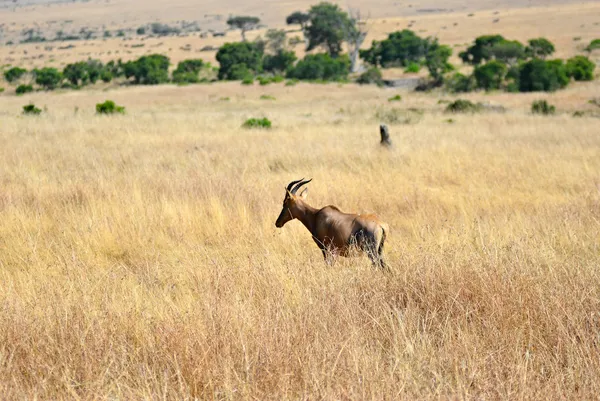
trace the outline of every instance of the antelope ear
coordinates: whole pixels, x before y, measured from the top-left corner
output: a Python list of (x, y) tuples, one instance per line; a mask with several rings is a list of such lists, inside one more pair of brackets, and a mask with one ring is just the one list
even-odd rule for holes
[(306, 188), (300, 193), (300, 197), (305, 200), (306, 198), (307, 200), (308, 192), (308, 188)]

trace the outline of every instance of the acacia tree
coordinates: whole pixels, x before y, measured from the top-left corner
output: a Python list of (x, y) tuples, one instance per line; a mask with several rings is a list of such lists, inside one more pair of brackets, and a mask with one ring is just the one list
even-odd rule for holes
[(245, 36), (246, 32), (255, 28), (260, 23), (260, 19), (258, 17), (248, 16), (234, 16), (236, 17), (231, 17), (227, 20), (227, 24), (231, 27), (235, 29), (241, 29), (242, 40), (245, 42), (247, 37)]
[(309, 17), (309, 21), (304, 30), (306, 36), (308, 40), (308, 45), (306, 50), (309, 51), (321, 46), (325, 48), (331, 57), (336, 57), (341, 54), (343, 41), (348, 37), (355, 28), (350, 19), (349, 15), (334, 4), (323, 2), (317, 5), (312, 6), (308, 13)]
[(286, 25), (299, 25), (303, 33), (306, 48), (308, 46), (308, 39), (306, 35), (306, 28), (308, 21), (309, 23), (310, 18), (309, 14), (299, 11), (297, 11), (287, 16), (286, 21)]
[(529, 40), (529, 45), (527, 48), (527, 53), (532, 57), (536, 57), (544, 59), (548, 56), (552, 55), (554, 53), (555, 49), (554, 45), (551, 42), (544, 38), (533, 39)]

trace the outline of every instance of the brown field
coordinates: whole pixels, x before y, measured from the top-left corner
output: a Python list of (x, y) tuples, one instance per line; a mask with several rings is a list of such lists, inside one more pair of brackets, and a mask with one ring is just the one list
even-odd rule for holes
[[(40, 92), (17, 97), (11, 88), (0, 95), (0, 393), (1, 400), (42, 399), (258, 399), (262, 400), (533, 399), (595, 399), (600, 392), (600, 149), (598, 107), (588, 102), (600, 94), (600, 80), (548, 94), (475, 93), (460, 97), (506, 107), (507, 111), (464, 115), (445, 115), (443, 102), (454, 98), (442, 93), (419, 94), (346, 84), (243, 86), (237, 82), (187, 86), (125, 87), (98, 85), (78, 91)], [(463, 12), (420, 16), (414, 28), (438, 32), (443, 43), (463, 44), (484, 33), (498, 32), (519, 40), (545, 35), (557, 43), (560, 58), (576, 53), (580, 44), (598, 36), (598, 3), (517, 9), (507, 0), (499, 14), (462, 5)], [(346, 211), (375, 212), (392, 227), (385, 249), (390, 275), (372, 268), (366, 257), (340, 259), (332, 266), (326, 265), (305, 228), (297, 220), (275, 229), (286, 183), (302, 177), (311, 177), (309, 203), (315, 206), (335, 205)], [(39, 8), (0, 9), (0, 21), (10, 12), (20, 24), (27, 14), (50, 20), (56, 7), (70, 10), (76, 23), (103, 8), (95, 2), (49, 6), (43, 18)], [(388, 16), (374, 19), (372, 37), (380, 37), (415, 18)], [(176, 60), (190, 55), (177, 50), (188, 38), (162, 38), (156, 50)], [(125, 116), (95, 116), (94, 105), (109, 98), (128, 108)], [(543, 98), (557, 106), (557, 116), (541, 117), (529, 114), (530, 102)], [(245, 130), (240, 125), (249, 117), (267, 117), (274, 122), (272, 130)], [(73, 42), (114, 54), (122, 40)], [(378, 123), (389, 123), (394, 148), (379, 148)], [(35, 53), (37, 45), (0, 46), (0, 60), (16, 56), (9, 51)], [(39, 117), (21, 116), (22, 105), (31, 102), (47, 110)], [(177, 18), (188, 9), (175, 1), (163, 18)], [(78, 57), (54, 51), (56, 66)], [(158, 2), (148, 3), (147, 18), (157, 18)], [(20, 65), (47, 65), (48, 55)], [(577, 109), (592, 112), (586, 118), (571, 117)], [(387, 102), (397, 92), (403, 101)], [(298, 5), (289, 1), (283, 14)], [(459, 9), (459, 1), (444, 6)], [(225, 40), (239, 38), (232, 31)]]

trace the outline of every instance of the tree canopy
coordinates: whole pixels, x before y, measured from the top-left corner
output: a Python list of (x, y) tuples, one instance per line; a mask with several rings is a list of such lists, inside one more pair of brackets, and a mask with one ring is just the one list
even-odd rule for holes
[(227, 23), (230, 27), (241, 30), (242, 40), (246, 42), (246, 32), (253, 29), (257, 27), (260, 22), (260, 18), (252, 16), (235, 16), (228, 19)]
[(347, 13), (340, 9), (338, 5), (324, 2), (313, 6), (309, 9), (309, 23), (304, 27), (304, 32), (308, 40), (307, 52), (319, 47), (323, 47), (331, 57), (336, 57), (342, 53), (342, 44), (350, 31), (357, 28), (352, 23)]

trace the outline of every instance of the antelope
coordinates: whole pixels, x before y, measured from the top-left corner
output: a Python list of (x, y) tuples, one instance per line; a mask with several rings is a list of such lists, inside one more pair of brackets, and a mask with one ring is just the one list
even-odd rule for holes
[(282, 228), (289, 220), (298, 219), (309, 231), (314, 241), (321, 250), (326, 263), (331, 264), (334, 256), (350, 256), (350, 250), (354, 248), (366, 253), (373, 265), (383, 269), (388, 269), (383, 257), (384, 242), (389, 229), (387, 224), (379, 220), (377, 216), (370, 214), (353, 214), (341, 212), (336, 206), (329, 205), (319, 209), (312, 207), (306, 202), (307, 187), (297, 196), (297, 191), (304, 185), (310, 183), (312, 179), (307, 180), (301, 179), (292, 182), (287, 186), (282, 210), (275, 224), (277, 228)]

